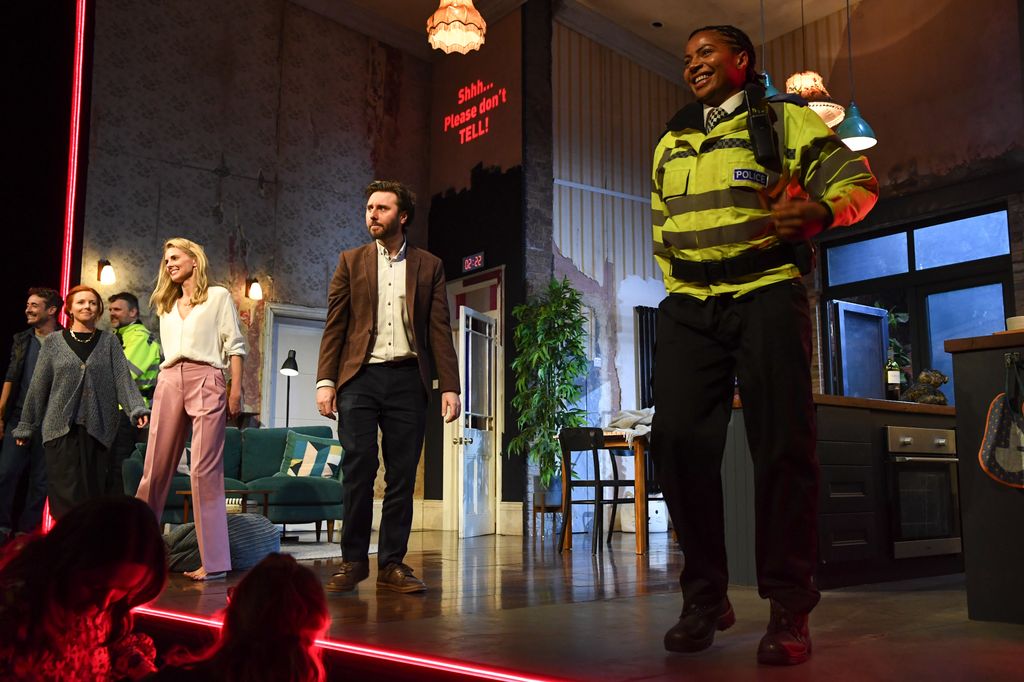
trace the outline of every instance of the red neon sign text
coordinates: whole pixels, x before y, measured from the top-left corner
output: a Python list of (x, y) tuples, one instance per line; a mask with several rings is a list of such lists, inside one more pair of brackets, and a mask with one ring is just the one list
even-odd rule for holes
[(480, 79), (458, 90), (457, 105), (464, 105), (473, 100), (472, 104), (445, 116), (443, 122), (443, 133), (458, 131), (460, 145), (464, 144), (490, 133), (489, 117), (487, 113), (508, 102), (507, 88), (496, 88), (493, 82), (485, 84)]

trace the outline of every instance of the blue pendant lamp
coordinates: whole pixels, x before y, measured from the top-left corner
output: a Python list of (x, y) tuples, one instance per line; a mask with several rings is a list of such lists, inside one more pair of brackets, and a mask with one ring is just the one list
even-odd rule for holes
[(764, 84), (766, 97), (772, 97), (780, 94), (780, 91), (774, 86), (770, 77), (767, 71), (767, 58), (765, 48), (765, 21), (764, 0), (760, 0), (761, 36), (761, 52), (762, 58), (765, 64), (765, 69), (761, 74), (761, 78)]
[(852, 151), (861, 151), (877, 145), (877, 139), (873, 130), (860, 113), (854, 101), (854, 86), (852, 44), (852, 24), (850, 14), (850, 0), (846, 0), (847, 17), (848, 51), (851, 93), (851, 103), (847, 110), (845, 119), (836, 129), (836, 133)]

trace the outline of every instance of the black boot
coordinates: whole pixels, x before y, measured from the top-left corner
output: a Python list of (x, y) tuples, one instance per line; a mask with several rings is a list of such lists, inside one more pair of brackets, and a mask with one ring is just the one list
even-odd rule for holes
[(771, 600), (771, 615), (766, 634), (761, 639), (757, 653), (758, 662), (771, 665), (794, 665), (804, 663), (809, 659), (812, 649), (811, 639), (809, 635), (808, 614), (795, 614), (785, 609), (780, 603)]
[(719, 602), (709, 605), (690, 604), (684, 606), (682, 613), (676, 625), (666, 632), (664, 639), (665, 649), (675, 652), (699, 652), (711, 646), (716, 630), (725, 630), (735, 623), (735, 614), (729, 601), (726, 596)]

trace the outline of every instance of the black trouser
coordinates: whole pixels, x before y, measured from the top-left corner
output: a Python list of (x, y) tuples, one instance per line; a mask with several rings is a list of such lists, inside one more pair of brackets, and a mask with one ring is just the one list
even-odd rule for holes
[(426, 404), (426, 396), (416, 361), (397, 367), (372, 364), (364, 366), (357, 376), (343, 386), (337, 396), (339, 423), (338, 434), (344, 453), (342, 461), (344, 518), (341, 545), (344, 559), (348, 561), (367, 561), (371, 529), (375, 478), (378, 470), (378, 426), (381, 432), (381, 447), (385, 469), (385, 490), (379, 536), (378, 565), (383, 568), (389, 564), (402, 562), (406, 554), (413, 513), (413, 497), (416, 473), (424, 436)]
[(73, 424), (68, 433), (44, 444), (46, 464), (47, 488), (51, 515), (58, 520), (74, 507), (88, 500), (105, 496), (107, 478), (110, 460), (110, 451), (88, 433), (85, 427)]
[(728, 583), (721, 470), (735, 376), (738, 380), (755, 477), (756, 562), (760, 595), (774, 599), (794, 613), (807, 613), (821, 597), (814, 585), (817, 551), (818, 465), (815, 450), (816, 431), (810, 372), (811, 336), (808, 303), (803, 284), (794, 281), (771, 285), (740, 298), (710, 297), (704, 301), (685, 295), (671, 295), (659, 304), (654, 382), (655, 414), (652, 426), (652, 452), (656, 473), (683, 549), (685, 562), (680, 580), (685, 603), (713, 603), (725, 596)]
[[(45, 458), (42, 446), (37, 436), (24, 446), (17, 445), (12, 434), (20, 419), (20, 412), (14, 410), (6, 424), (0, 450), (0, 531), (9, 531), (32, 532), (40, 527), (46, 494)], [(24, 503), (19, 515), (14, 507), (17, 488), (26, 468), (28, 469), (27, 486)]]

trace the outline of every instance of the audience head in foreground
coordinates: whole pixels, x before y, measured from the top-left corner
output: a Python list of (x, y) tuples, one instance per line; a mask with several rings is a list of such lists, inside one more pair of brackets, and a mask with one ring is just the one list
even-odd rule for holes
[(133, 498), (123, 496), (92, 499), (69, 511), (47, 535), (33, 535), (6, 548), (0, 564), (0, 679), (79, 680), (135, 679), (152, 670), (153, 649), (148, 637), (131, 635), (131, 608), (154, 600), (163, 588), (167, 575), (164, 545), (156, 519), (147, 505)]
[(288, 555), (272, 553), (257, 565), (230, 591), (219, 640), (207, 653), (192, 661), (163, 669), (153, 678), (153, 682), (222, 680), (226, 682), (323, 682), (326, 678), (320, 651), (314, 642), (325, 634), (330, 621), (325, 595), (317, 575)]

